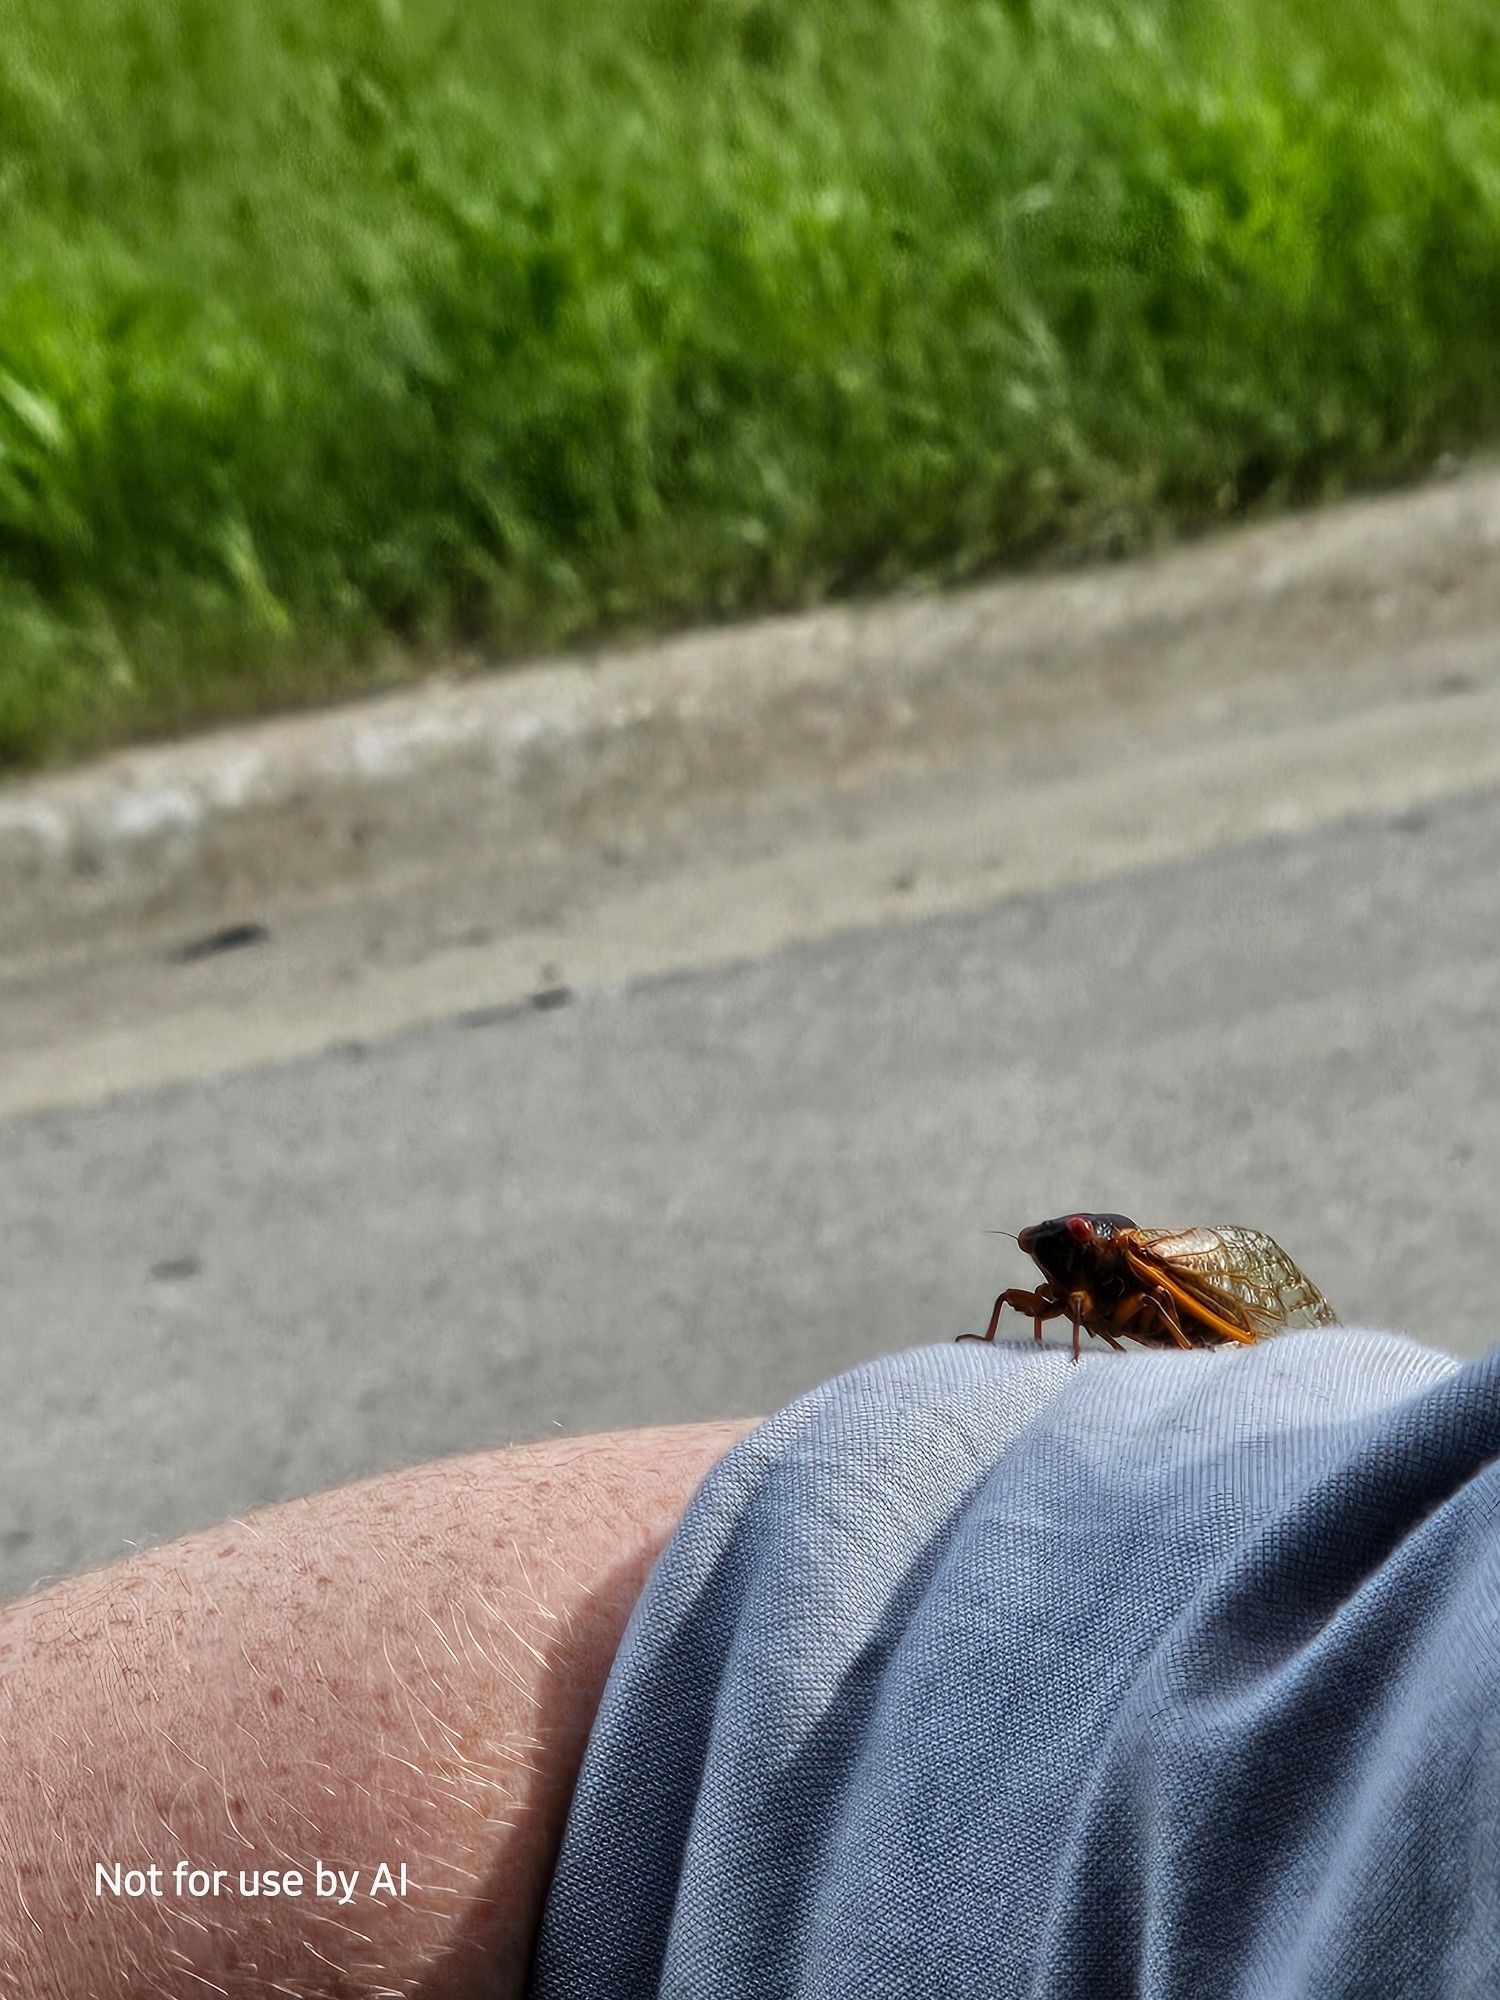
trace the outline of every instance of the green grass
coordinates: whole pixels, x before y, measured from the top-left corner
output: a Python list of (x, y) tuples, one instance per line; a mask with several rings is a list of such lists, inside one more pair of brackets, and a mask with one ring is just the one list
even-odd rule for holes
[(1500, 432), (1500, 15), (1482, 0), (636, 0), (11, 0), (0, 50), (0, 764), (39, 763), (141, 733), (326, 694), (428, 667), (447, 648), (515, 649), (976, 572), (1003, 562), (1119, 550), (1239, 512), (1396, 478)]

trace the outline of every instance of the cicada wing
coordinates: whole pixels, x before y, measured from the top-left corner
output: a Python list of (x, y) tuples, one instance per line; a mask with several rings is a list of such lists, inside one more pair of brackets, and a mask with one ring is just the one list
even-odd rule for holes
[(1277, 1243), (1263, 1232), (1237, 1224), (1178, 1230), (1142, 1228), (1132, 1233), (1131, 1246), (1145, 1262), (1156, 1265), (1186, 1294), (1231, 1323), (1260, 1338), (1292, 1328), (1337, 1324), (1336, 1316), (1325, 1297)]

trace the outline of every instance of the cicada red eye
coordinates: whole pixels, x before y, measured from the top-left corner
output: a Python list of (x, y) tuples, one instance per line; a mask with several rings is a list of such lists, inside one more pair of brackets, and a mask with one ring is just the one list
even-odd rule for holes
[(1095, 1233), (1093, 1226), (1088, 1217), (1082, 1214), (1072, 1214), (1066, 1220), (1066, 1228), (1069, 1234), (1076, 1242), (1083, 1243), (1091, 1241)]

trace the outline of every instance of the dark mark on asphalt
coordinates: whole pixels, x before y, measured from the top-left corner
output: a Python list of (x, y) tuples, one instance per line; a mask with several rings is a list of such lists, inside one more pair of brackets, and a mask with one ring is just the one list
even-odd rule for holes
[(568, 1004), (574, 997), (573, 990), (564, 984), (538, 990), (521, 1001), (501, 1003), (467, 1010), (456, 1016), (457, 1025), (466, 1028), (483, 1028), (513, 1020), (530, 1012), (552, 1011)]
[(1397, 831), (1408, 834), (1419, 834), (1428, 830), (1433, 822), (1431, 812), (1418, 808), (1409, 808), (1393, 815), (1389, 824)]
[(200, 1260), (192, 1255), (159, 1261), (150, 1268), (150, 1275), (153, 1280), (164, 1282), (182, 1281), (198, 1275), (202, 1269)]
[(477, 1029), (499, 1024), (514, 1018), (525, 1009), (525, 1003), (511, 1002), (465, 1010), (456, 1016), (456, 1025), (468, 1029)]
[(270, 935), (268, 928), (260, 923), (248, 922), (229, 926), (179, 947), (167, 955), (175, 962), (185, 964), (267, 942)]
[(1460, 669), (1443, 672), (1431, 682), (1431, 692), (1438, 697), (1461, 695), (1473, 692), (1479, 684), (1473, 673)]

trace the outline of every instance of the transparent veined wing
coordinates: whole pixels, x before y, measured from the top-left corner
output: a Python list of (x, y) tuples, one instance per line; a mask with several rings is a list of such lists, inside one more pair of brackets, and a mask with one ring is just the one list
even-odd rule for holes
[(1326, 1298), (1280, 1246), (1263, 1232), (1242, 1225), (1215, 1225), (1180, 1230), (1140, 1228), (1132, 1234), (1131, 1247), (1145, 1264), (1152, 1265), (1193, 1301), (1199, 1303), (1257, 1338), (1291, 1328), (1337, 1325), (1337, 1317)]

